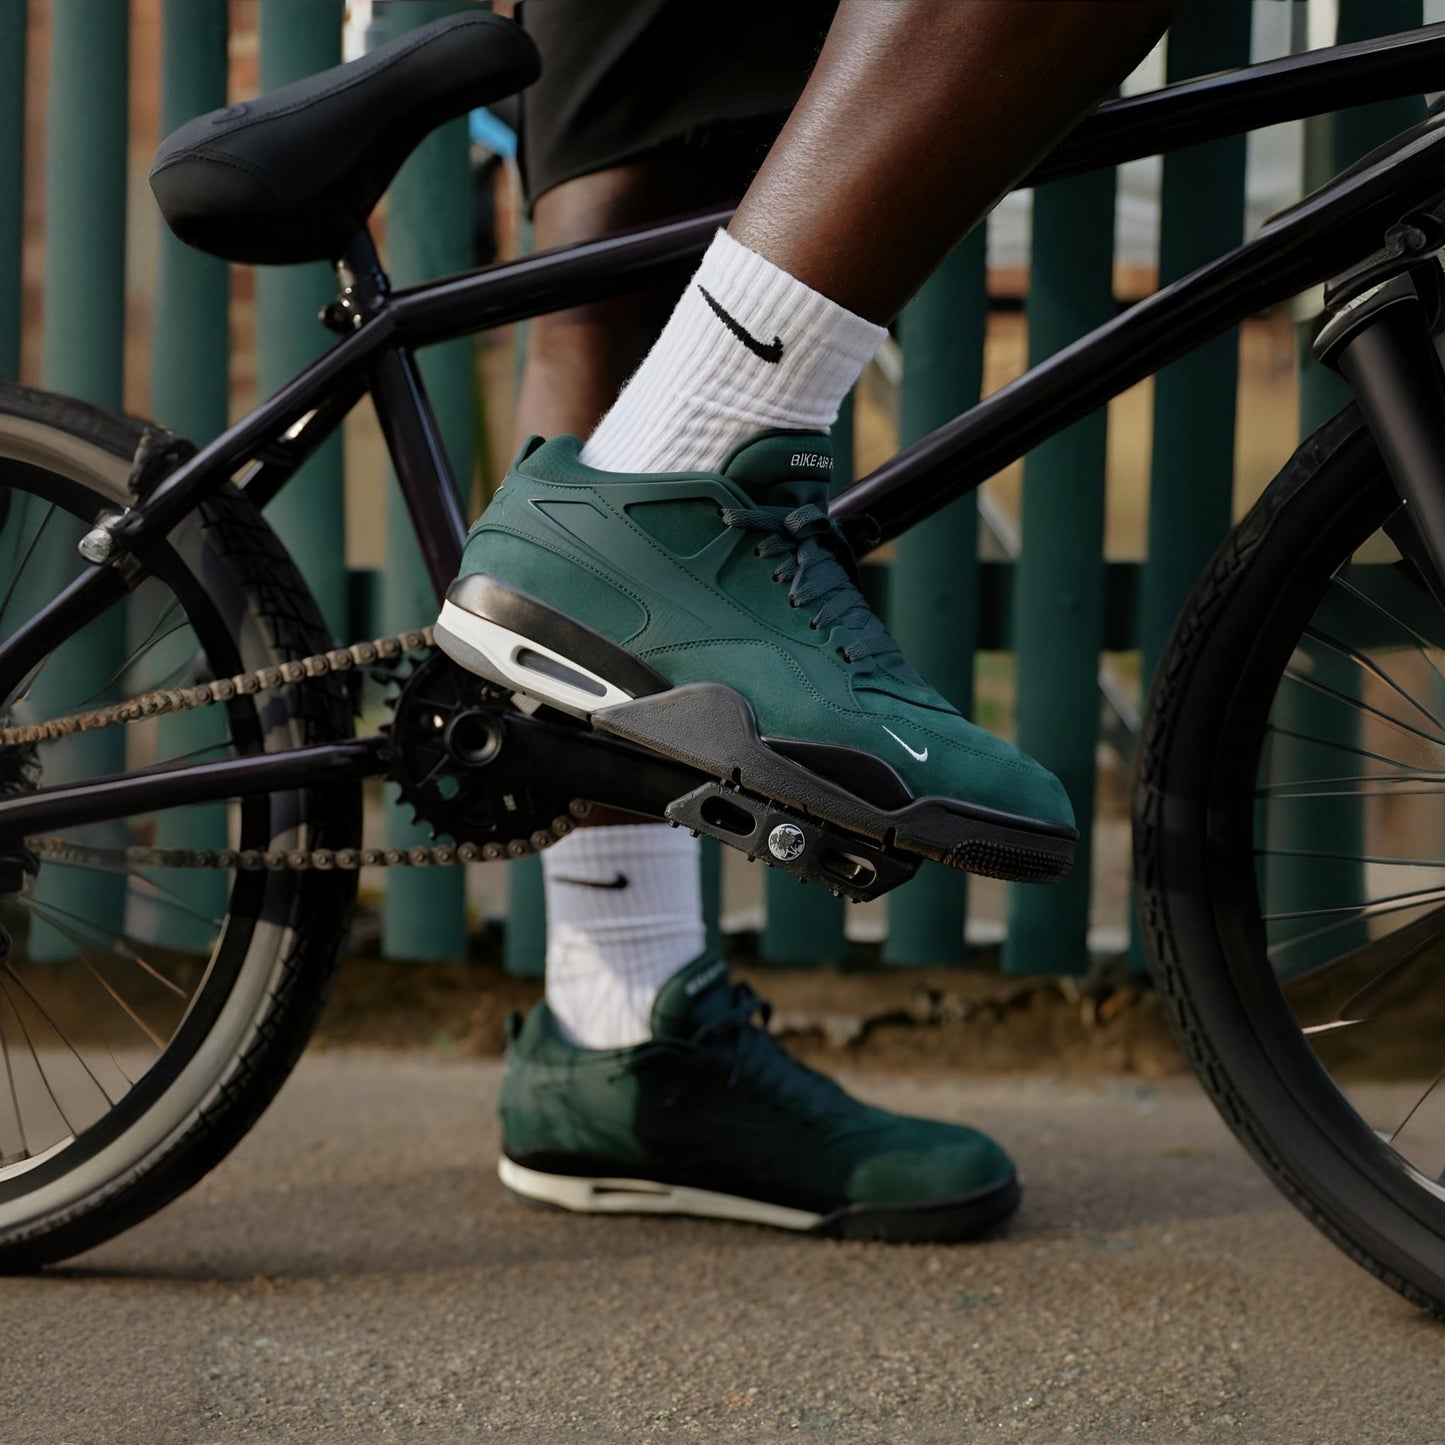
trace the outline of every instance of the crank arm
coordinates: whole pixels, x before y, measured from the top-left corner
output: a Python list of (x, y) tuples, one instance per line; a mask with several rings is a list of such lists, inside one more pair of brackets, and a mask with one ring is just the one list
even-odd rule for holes
[(68, 827), (113, 820), (167, 808), (319, 786), (383, 774), (387, 767), (385, 739), (373, 737), (180, 766), (162, 766), (55, 786), (0, 800), (0, 848), (19, 847), (24, 837)]
[(556, 792), (601, 805), (663, 820), (673, 799), (704, 782), (706, 775), (628, 743), (599, 734), (577, 725), (511, 711), (501, 716), (501, 752), (511, 770), (522, 776), (545, 776)]

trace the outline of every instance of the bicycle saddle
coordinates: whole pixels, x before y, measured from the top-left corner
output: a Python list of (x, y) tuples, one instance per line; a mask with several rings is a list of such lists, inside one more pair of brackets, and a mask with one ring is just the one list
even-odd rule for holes
[(161, 142), (149, 181), (166, 221), (179, 240), (235, 263), (290, 263), (337, 258), (355, 236), (407, 157), (430, 132), (446, 121), (526, 87), (540, 74), (540, 60), (532, 39), (510, 20), (479, 10), (421, 26), (356, 60), (308, 77), (256, 99), (196, 117)]

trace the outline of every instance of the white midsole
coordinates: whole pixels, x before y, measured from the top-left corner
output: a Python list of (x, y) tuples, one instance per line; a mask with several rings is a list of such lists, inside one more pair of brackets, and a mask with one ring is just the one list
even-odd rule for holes
[(824, 1219), (823, 1215), (711, 1191), (644, 1180), (566, 1176), (530, 1170), (503, 1155), (497, 1168), (502, 1184), (517, 1194), (577, 1212), (676, 1214), (741, 1221), (800, 1231), (812, 1230)]
[[(445, 600), (433, 632), (437, 646), (454, 660), (473, 671), (482, 671), (521, 692), (584, 718), (596, 710), (633, 700), (631, 695), (588, 669), (580, 663), (512, 630), (471, 613)], [(533, 660), (544, 659), (593, 683), (593, 688), (578, 686), (528, 663), (528, 654)]]

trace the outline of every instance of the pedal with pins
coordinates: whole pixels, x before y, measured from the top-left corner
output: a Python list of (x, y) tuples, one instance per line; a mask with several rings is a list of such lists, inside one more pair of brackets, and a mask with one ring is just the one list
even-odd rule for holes
[(731, 784), (711, 780), (668, 803), (664, 814), (669, 821), (711, 837), (808, 882), (816, 882), (838, 895), (859, 903), (877, 898), (911, 879), (918, 867), (918, 858), (887, 852), (876, 844), (750, 794)]

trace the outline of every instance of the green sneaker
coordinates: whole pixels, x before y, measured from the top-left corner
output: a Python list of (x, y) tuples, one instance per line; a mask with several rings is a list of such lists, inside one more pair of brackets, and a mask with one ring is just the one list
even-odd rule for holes
[(523, 1199), (583, 1212), (683, 1214), (745, 1221), (823, 1235), (904, 1242), (961, 1241), (998, 1225), (1016, 1210), (1021, 1191), (1011, 1160), (993, 1140), (967, 1127), (906, 1117), (861, 1104), (828, 1079), (795, 1061), (752, 1019), (769, 1008), (745, 984), (731, 983), (722, 960), (703, 955), (666, 984), (653, 1006), (653, 1040), (630, 1049), (578, 1049), (563, 1038), (544, 1002), (522, 1022), (513, 1017), (500, 1105), (504, 1141), (499, 1173), (506, 1188)]
[(773, 431), (738, 447), (719, 473), (621, 475), (584, 467), (575, 437), (528, 441), (491, 505), (469, 533), (460, 576), (451, 587), (435, 628), (436, 644), (464, 667), (536, 699), (590, 720), (592, 726), (856, 835), (974, 872), (1021, 881), (1053, 881), (1068, 873), (1078, 839), (1067, 794), (1053, 775), (1015, 748), (970, 723), (914, 671), (858, 589), (852, 552), (827, 514), (830, 447), (825, 435)]

